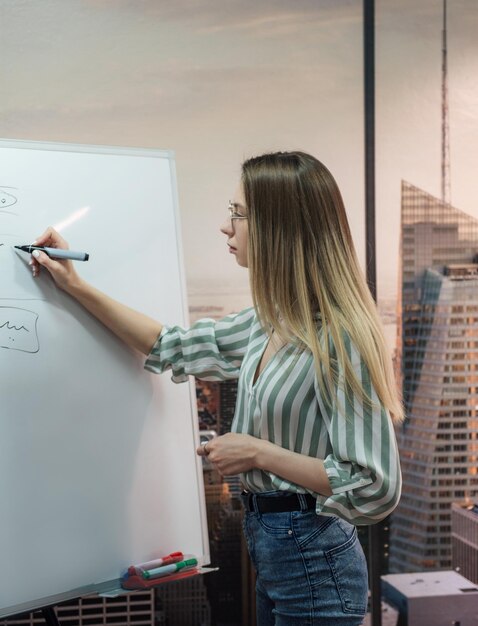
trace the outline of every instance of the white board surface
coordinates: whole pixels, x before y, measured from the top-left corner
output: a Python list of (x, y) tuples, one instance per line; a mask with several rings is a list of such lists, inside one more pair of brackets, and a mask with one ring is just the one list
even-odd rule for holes
[(167, 324), (187, 324), (187, 316), (176, 195), (174, 160), (171, 152), (108, 147), (0, 141), (0, 279), (0, 561), (0, 618), (108, 587), (128, 565), (179, 550), (196, 555), (207, 565), (209, 556), (201, 463), (195, 453), (198, 437), (193, 383), (174, 385), (167, 374), (158, 377), (143, 370), (144, 358), (128, 349), (74, 301), (55, 286), (47, 271), (34, 281), (28, 266), (29, 255), (15, 250), (12, 246), (30, 243), (49, 225), (56, 226), (74, 249), (89, 252), (90, 261), (76, 264), (82, 276), (111, 296)]

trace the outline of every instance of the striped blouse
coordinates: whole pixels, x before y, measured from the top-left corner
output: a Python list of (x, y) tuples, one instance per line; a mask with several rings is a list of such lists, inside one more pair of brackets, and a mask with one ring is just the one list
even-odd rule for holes
[[(269, 360), (255, 382), (254, 377), (269, 338), (259, 322), (253, 307), (218, 321), (207, 319), (199, 321), (186, 330), (178, 327), (164, 327), (145, 363), (145, 369), (158, 373), (171, 369), (173, 382), (183, 382), (191, 375), (210, 381), (238, 379), (237, 403), (231, 430), (268, 440), (286, 449), (323, 460), (332, 492), (331, 497), (311, 492), (317, 501), (316, 510), (317, 514), (338, 516), (356, 525), (375, 523), (387, 516), (396, 506), (400, 495), (401, 481), (398, 452), (390, 415), (380, 404), (364, 362), (348, 340), (347, 348), (359, 380), (374, 402), (372, 407), (363, 406), (359, 398), (345, 394), (343, 380), (339, 379), (336, 401), (329, 403), (318, 385), (312, 354), (308, 349), (299, 349), (295, 344), (286, 344)], [(279, 490), (306, 493), (306, 489), (271, 472), (252, 469), (241, 475), (244, 486), (252, 492)]]

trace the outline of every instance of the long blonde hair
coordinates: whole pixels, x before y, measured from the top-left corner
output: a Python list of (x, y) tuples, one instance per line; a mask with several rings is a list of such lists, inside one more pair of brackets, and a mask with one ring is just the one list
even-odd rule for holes
[(403, 409), (393, 371), (391, 357), (383, 334), (381, 321), (357, 259), (342, 198), (336, 182), (326, 167), (312, 156), (301, 152), (278, 152), (248, 159), (242, 165), (242, 180), (248, 213), (249, 234), (248, 261), (253, 301), (264, 328), (277, 333), (283, 340), (294, 341), (310, 349), (314, 358), (319, 385), (334, 400), (340, 368), (344, 374), (348, 393), (355, 393), (368, 406), (374, 405), (354, 372), (346, 347), (348, 337), (358, 351), (369, 371), (371, 381), (380, 401), (397, 421), (403, 419)]

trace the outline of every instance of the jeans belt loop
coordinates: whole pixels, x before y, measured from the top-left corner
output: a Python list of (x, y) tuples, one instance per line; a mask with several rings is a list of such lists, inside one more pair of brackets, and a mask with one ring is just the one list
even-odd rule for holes
[(304, 511), (308, 509), (307, 501), (304, 494), (300, 493), (297, 494), (301, 509), (299, 510)]
[(257, 495), (258, 494), (252, 493), (250, 495), (251, 510), (252, 510), (257, 513), (260, 513)]
[(252, 511), (258, 513), (257, 506), (256, 497), (255, 499), (255, 494), (251, 492), (247, 492), (246, 494), (247, 498), (247, 510)]

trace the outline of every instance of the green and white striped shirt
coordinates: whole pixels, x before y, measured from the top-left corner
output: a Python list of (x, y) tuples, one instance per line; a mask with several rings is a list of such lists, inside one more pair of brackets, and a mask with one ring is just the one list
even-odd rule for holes
[[(254, 383), (254, 376), (268, 341), (268, 335), (260, 325), (253, 307), (218, 321), (207, 319), (199, 321), (186, 330), (176, 327), (164, 327), (146, 361), (145, 368), (156, 373), (171, 369), (173, 382), (184, 382), (190, 374), (204, 380), (215, 381), (238, 379), (237, 403), (231, 430), (268, 440), (286, 449), (323, 460), (332, 491), (329, 497), (312, 493), (317, 500), (316, 513), (324, 515), (336, 515), (356, 525), (375, 523), (387, 516), (397, 506), (401, 487), (401, 477), (397, 447), (390, 415), (380, 404), (364, 362), (349, 341), (347, 347), (357, 376), (373, 401), (373, 408), (364, 407), (358, 398), (345, 394), (343, 380), (339, 378), (336, 401), (329, 403), (318, 385), (312, 354), (308, 349), (299, 349), (295, 344), (286, 344), (271, 358)], [(252, 492), (279, 490), (306, 493), (306, 489), (267, 471), (253, 469), (241, 475), (244, 486)]]

